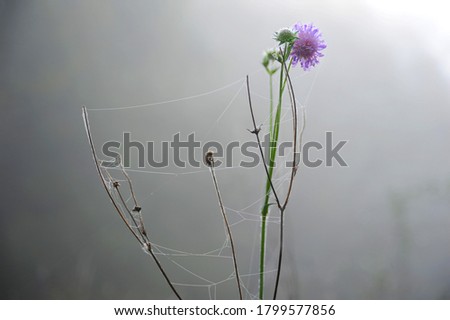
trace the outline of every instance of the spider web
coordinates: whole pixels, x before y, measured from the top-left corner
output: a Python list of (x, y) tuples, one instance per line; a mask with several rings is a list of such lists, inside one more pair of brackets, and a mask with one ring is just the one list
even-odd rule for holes
[[(141, 232), (146, 224), (153, 252), (161, 261), (172, 282), (184, 298), (221, 299), (238, 297), (229, 239), (215, 198), (209, 168), (202, 164), (200, 168), (168, 166), (164, 168), (140, 167), (101, 167), (105, 184), (123, 212), (130, 212), (130, 225), (137, 232)], [(102, 142), (116, 139), (125, 131), (135, 136), (134, 141), (158, 135), (161, 141), (168, 138), (177, 129), (180, 122), (174, 121), (174, 127), (164, 130), (147, 128), (145, 119), (176, 118), (177, 110), (182, 110), (180, 118), (195, 119), (199, 113), (213, 120), (196, 122), (190, 128), (189, 121), (182, 120), (180, 132), (195, 132), (197, 140), (204, 142), (213, 140), (225, 144), (231, 140), (254, 141), (254, 137), (245, 130), (251, 126), (245, 81), (244, 76), (219, 88), (187, 97), (136, 105), (109, 107), (87, 107), (90, 117), (94, 119), (92, 126), (96, 151), (103, 158), (99, 147)], [(237, 243), (237, 257), (242, 288), (245, 299), (258, 299), (259, 263), (260, 211), (264, 201), (263, 188), (266, 176), (261, 163), (255, 168), (243, 168), (234, 160), (230, 167), (219, 166), (215, 169), (224, 199), (226, 212), (234, 239)], [(278, 240), (277, 235), (280, 219), (276, 206), (271, 206), (267, 221), (268, 227), (265, 274), (267, 292), (271, 291), (271, 281), (275, 277)], [(268, 104), (270, 100), (266, 89), (251, 88), (252, 98), (261, 127), (266, 134), (269, 126)], [(276, 190), (281, 195), (285, 194), (291, 171), (286, 168), (275, 169), (273, 181)], [(292, 123), (291, 106), (285, 101), (282, 113), (281, 123)], [(319, 72), (315, 72), (303, 103), (296, 101), (303, 111)], [(114, 186), (118, 182), (121, 186), (122, 194), (118, 193)], [(142, 208), (142, 212), (134, 212), (138, 201)], [(291, 148), (284, 157), (290, 159), (292, 152)], [(204, 235), (195, 236), (199, 230), (206, 231)], [(186, 188), (190, 190), (189, 198), (184, 195)], [(295, 81), (307, 74), (291, 78)], [(242, 120), (236, 121), (236, 115)], [(179, 201), (184, 207), (180, 209)]]

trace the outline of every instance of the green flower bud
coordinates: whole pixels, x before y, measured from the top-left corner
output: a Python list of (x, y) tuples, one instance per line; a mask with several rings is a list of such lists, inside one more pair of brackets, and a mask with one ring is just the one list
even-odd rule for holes
[(265, 68), (268, 68), (269, 64), (275, 60), (275, 53), (274, 49), (271, 49), (264, 51), (263, 55), (262, 64)]
[(278, 41), (279, 41), (280, 44), (289, 43), (293, 42), (297, 37), (296, 33), (291, 30), (288, 28), (284, 28), (274, 33), (274, 39)]

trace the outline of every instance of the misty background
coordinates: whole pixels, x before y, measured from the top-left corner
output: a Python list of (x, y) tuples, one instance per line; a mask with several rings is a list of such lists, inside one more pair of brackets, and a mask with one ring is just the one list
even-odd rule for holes
[[(215, 90), (250, 75), (258, 120), (263, 121), (268, 113), (268, 102), (256, 94), (268, 96), (267, 78), (260, 63), (263, 49), (273, 47), (272, 32), (300, 21), (318, 25), (328, 46), (319, 67), (307, 73), (295, 68), (292, 72), (296, 93), (306, 105), (308, 118), (304, 141), (324, 142), (325, 132), (332, 131), (334, 140), (348, 140), (341, 154), (350, 167), (300, 168), (287, 212), (285, 256), (278, 298), (292, 299), (450, 299), (450, 149), (448, 141), (450, 134), (450, 25), (441, 2), (376, 1), (41, 1), (0, 1), (0, 72), (1, 140), (0, 289), (1, 299), (169, 299), (174, 297), (150, 257), (146, 256), (115, 213), (95, 171), (81, 116), (81, 106), (94, 109), (121, 107), (177, 99)], [(136, 141), (165, 141), (178, 131), (184, 137), (194, 131), (202, 141), (250, 141), (254, 138), (247, 131), (251, 124), (245, 93), (238, 84), (206, 96), (151, 107), (111, 111), (89, 111), (97, 150), (105, 140), (119, 140), (126, 130)], [(205, 252), (222, 247), (225, 236), (210, 176), (205, 173), (174, 176), (130, 172), (143, 208), (146, 225), (154, 242), (186, 252)], [(239, 211), (262, 196), (264, 180), (263, 167), (217, 171), (225, 206)], [(258, 271), (255, 239), (259, 237), (257, 221), (243, 221), (233, 226), (241, 272), (250, 274)], [(182, 265), (218, 283), (232, 271), (232, 265), (210, 257), (181, 260)], [(277, 229), (270, 227), (267, 269), (273, 269), (276, 261)], [(179, 284), (197, 281), (162, 257), (169, 273)], [(202, 287), (184, 286), (179, 288), (184, 298), (207, 299), (210, 293)], [(217, 286), (217, 298), (238, 298), (233, 280)], [(257, 277), (245, 278), (247, 289), (256, 293)], [(257, 204), (246, 211), (258, 214)], [(267, 276), (270, 293), (273, 276)], [(171, 167), (166, 172), (183, 172)], [(236, 93), (232, 106), (226, 108)]]

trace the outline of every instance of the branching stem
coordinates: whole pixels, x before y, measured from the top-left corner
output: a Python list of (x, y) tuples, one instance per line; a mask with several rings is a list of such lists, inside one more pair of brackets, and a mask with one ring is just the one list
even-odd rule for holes
[[(115, 209), (129, 230), (134, 236), (141, 246), (144, 247), (151, 256), (171, 289), (178, 299), (183, 300), (172, 283), (152, 249), (151, 243), (148, 239), (146, 232), (142, 232), (137, 226), (137, 223), (126, 204), (118, 188), (118, 184), (114, 183), (114, 187), (118, 193), (119, 197), (121, 200), (122, 204), (126, 209), (130, 215), (132, 220), (139, 231), (135, 231), (126, 218), (120, 206), (115, 200), (111, 191), (107, 186), (105, 177), (102, 172), (100, 167), (98, 158), (95, 149), (92, 136), (86, 107), (83, 106), (82, 113), (86, 131), (92, 154), (97, 171), (103, 186), (107, 194)], [(137, 204), (132, 187), (130, 187), (136, 206)], [(126, 175), (128, 181), (131, 185), (131, 181), (127, 175)]]

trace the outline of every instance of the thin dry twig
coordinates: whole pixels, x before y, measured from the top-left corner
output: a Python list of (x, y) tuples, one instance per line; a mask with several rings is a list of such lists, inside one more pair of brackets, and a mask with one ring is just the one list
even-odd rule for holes
[[(150, 242), (150, 241), (147, 236), (144, 223), (142, 214), (141, 212), (142, 208), (138, 203), (137, 198), (135, 194), (132, 181), (128, 174), (125, 170), (122, 162), (120, 158), (119, 161), (121, 169), (121, 170), (127, 181), (129, 186), (130, 192), (132, 196), (134, 203), (134, 208), (131, 210), (138, 215), (140, 228), (139, 229), (148, 242)], [(134, 221), (134, 216), (130, 211), (130, 214), (133, 218)], [(128, 207), (127, 210), (129, 211)], [(136, 221), (135, 224), (137, 225)]]
[(249, 130), (249, 132), (255, 135), (257, 140), (257, 142), (264, 168), (270, 184), (271, 189), (276, 201), (278, 208), (281, 210), (282, 206), (272, 180), (270, 176), (268, 167), (267, 166), (259, 135), (261, 129), (257, 127), (252, 104), (251, 97), (249, 81), (249, 76), (247, 75), (246, 77), (247, 91), (249, 106), (251, 114), (253, 126), (254, 130)]
[[(83, 106), (82, 111), (83, 118), (88, 139), (91, 149), (91, 151), (97, 171), (103, 186), (107, 194), (115, 209), (129, 230), (134, 236), (141, 246), (150, 254), (166, 281), (173, 292), (179, 300), (183, 300), (170, 280), (167, 274), (163, 268), (159, 260), (155, 255), (152, 249), (152, 246), (145, 231), (143, 223), (138, 228), (138, 224), (133, 214), (127, 206), (119, 189), (119, 183), (113, 179), (107, 171), (106, 172), (109, 177), (109, 181), (112, 182), (114, 188), (119, 196), (122, 204), (126, 209), (137, 230), (136, 232), (126, 218), (120, 206), (116, 201), (110, 189), (108, 188), (105, 177), (102, 172), (95, 149), (92, 136), (86, 107)], [(125, 171), (122, 165), (121, 166), (124, 174), (129, 184), (131, 193), (132, 193), (135, 203), (134, 209), (140, 215), (141, 208), (137, 205), (137, 201), (133, 190), (131, 180)]]
[(290, 198), (292, 190), (294, 178), (297, 170), (297, 147), (298, 125), (298, 115), (296, 102), (295, 95), (289, 73), (285, 63), (283, 63), (283, 67), (285, 68), (288, 85), (288, 89), (291, 105), (291, 109), (293, 117), (293, 160), (290, 178), (289, 182), (289, 186), (283, 206), (282, 206), (284, 211)]
[(227, 218), (222, 199), (215, 172), (214, 167), (214, 157), (212, 151), (208, 151), (205, 155), (205, 162), (210, 169), (211, 175), (213, 180), (214, 186), (218, 200), (219, 205), (227, 231), (231, 246), (232, 256), (235, 272), (239, 294), (240, 300), (244, 299), (241, 286), (236, 254), (235, 247), (232, 235), (230, 226)]
[[(295, 97), (295, 95), (289, 73), (285, 63), (283, 62), (282, 64), (286, 71), (286, 76), (288, 84), (288, 89), (291, 105), (291, 109), (293, 117), (293, 160), (288, 190), (286, 196), (284, 203), (280, 209), (280, 213), (279, 250), (277, 270), (275, 285), (274, 289), (273, 300), (276, 300), (281, 272), (282, 262), (284, 243), (284, 216), (285, 210), (291, 195), (293, 184), (294, 178), (296, 174), (297, 170), (297, 147), (298, 125), (298, 120), (297, 107)], [(304, 126), (302, 129), (302, 134), (303, 132)]]

